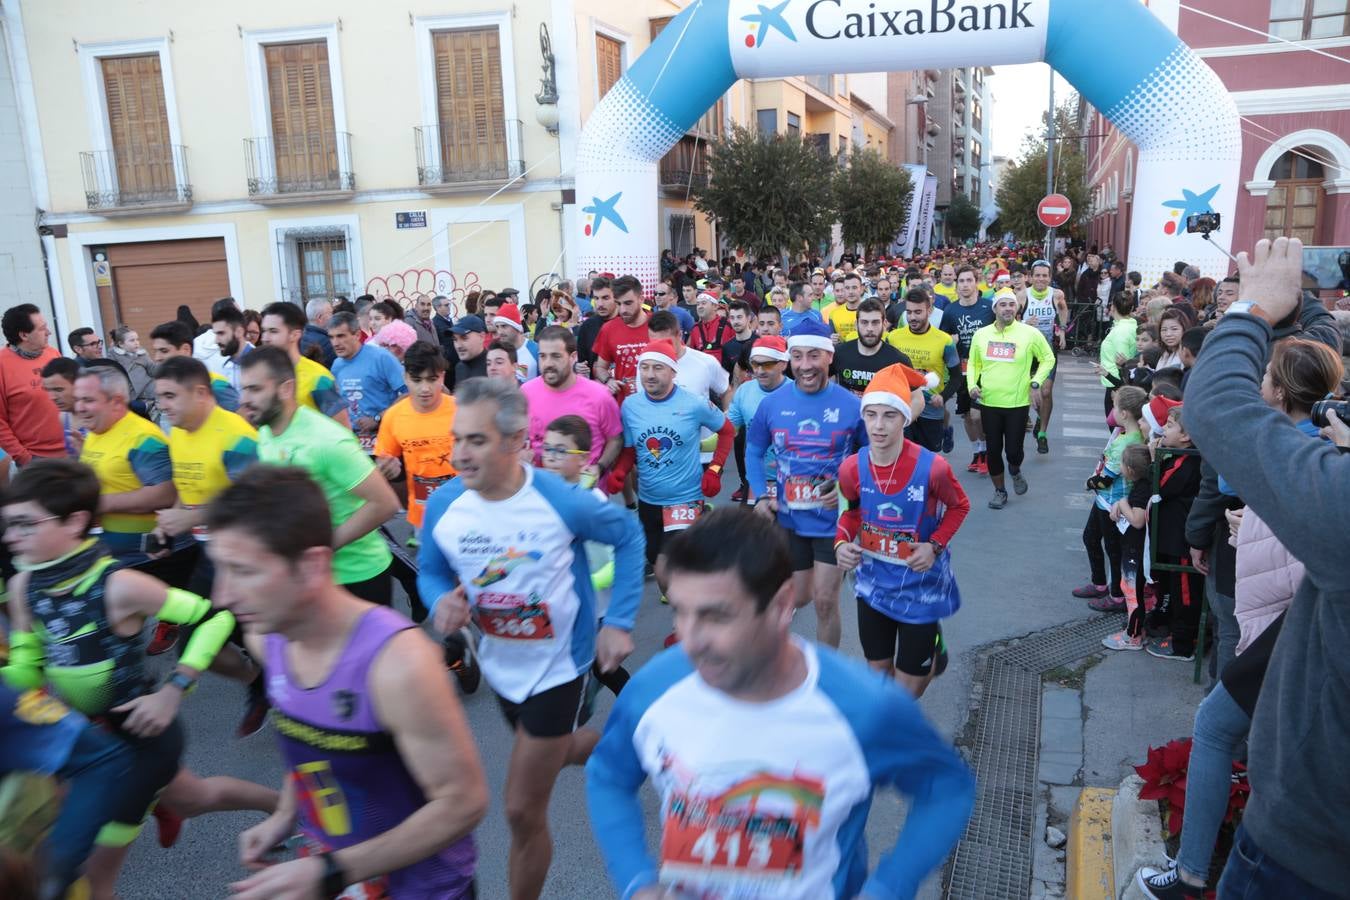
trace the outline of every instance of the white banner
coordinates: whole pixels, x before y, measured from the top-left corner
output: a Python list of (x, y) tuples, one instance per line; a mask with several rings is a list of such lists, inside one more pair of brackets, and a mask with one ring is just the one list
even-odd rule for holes
[(906, 222), (896, 241), (896, 254), (903, 258), (909, 258), (913, 253), (923, 190), (928, 172), (924, 166), (907, 164), (902, 167), (909, 172), (911, 181), (910, 202)]
[(926, 175), (924, 182), (924, 187), (920, 202), (920, 211), (916, 241), (916, 252), (922, 254), (926, 254), (930, 251), (938, 181), (937, 177), (933, 175)]

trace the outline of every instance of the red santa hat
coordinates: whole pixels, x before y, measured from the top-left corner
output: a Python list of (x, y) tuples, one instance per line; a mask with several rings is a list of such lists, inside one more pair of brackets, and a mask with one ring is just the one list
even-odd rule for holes
[(936, 390), (940, 380), (934, 372), (922, 373), (902, 364), (893, 364), (877, 372), (863, 393), (861, 404), (863, 408), (873, 404), (888, 406), (900, 410), (907, 424), (912, 423), (922, 410), (924, 402), (922, 389)]
[(789, 358), (787, 343), (781, 336), (765, 336), (759, 338), (754, 342), (750, 354), (750, 360), (759, 359), (787, 362)]
[(677, 353), (673, 342), (668, 340), (660, 340), (648, 343), (643, 349), (638, 358), (638, 362), (649, 361), (668, 366), (673, 370), (678, 371)]
[(519, 308), (516, 304), (512, 303), (501, 305), (494, 319), (494, 324), (497, 322), (505, 322), (518, 331), (523, 333), (524, 329), (521, 318)]

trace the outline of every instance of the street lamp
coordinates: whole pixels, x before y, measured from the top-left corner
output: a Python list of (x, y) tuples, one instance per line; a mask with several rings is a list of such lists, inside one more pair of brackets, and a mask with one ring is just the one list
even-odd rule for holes
[(536, 120), (552, 135), (558, 135), (559, 119), (558, 102), (559, 98), (556, 81), (556, 60), (551, 48), (551, 40), (546, 24), (540, 23), (540, 45), (543, 73), (540, 93), (534, 96), (539, 105), (536, 110)]

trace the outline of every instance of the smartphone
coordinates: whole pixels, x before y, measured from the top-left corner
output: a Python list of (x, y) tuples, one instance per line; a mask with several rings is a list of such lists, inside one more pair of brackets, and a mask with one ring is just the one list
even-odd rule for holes
[(167, 543), (161, 539), (157, 533), (151, 532), (142, 536), (142, 551), (148, 554), (160, 553), (169, 548)]

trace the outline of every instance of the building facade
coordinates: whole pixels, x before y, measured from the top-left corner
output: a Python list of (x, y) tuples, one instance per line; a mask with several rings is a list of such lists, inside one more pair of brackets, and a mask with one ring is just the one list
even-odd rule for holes
[[(1155, 0), (1150, 8), (1213, 68), (1233, 95), (1242, 120), (1243, 150), (1236, 216), (1221, 226), (1232, 234), (1234, 251), (1252, 246), (1260, 237), (1295, 235), (1309, 245), (1350, 246), (1350, 143), (1350, 11), (1345, 4), (1310, 0), (1196, 0), (1185, 10), (1177, 0)], [(1085, 134), (1086, 169), (1093, 200), (1089, 243), (1108, 245), (1128, 261), (1128, 234), (1135, 215), (1156, 216), (1160, 229), (1168, 225), (1166, 210), (1136, 210), (1132, 201), (1138, 153), (1095, 109), (1085, 108), (1079, 118)]]
[[(38, 191), (31, 176), (22, 136), (25, 132), (21, 119), (19, 93), (28, 87), (16, 82), (13, 73), (23, 68), (10, 59), (8, 41), (0, 42), (0, 134), (7, 137), (0, 145), (0, 182), (6, 189), (0, 192), (0, 305), (7, 306), (28, 303), (37, 305), (49, 322), (62, 323), (53, 314), (44, 261), (44, 241), (50, 248), (55, 246), (52, 237), (40, 238), (37, 226)], [(0, 19), (0, 31), (7, 30), (8, 23)]]

